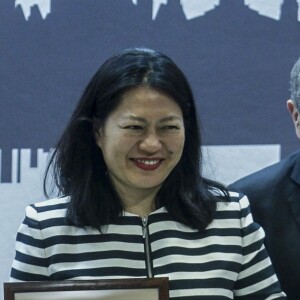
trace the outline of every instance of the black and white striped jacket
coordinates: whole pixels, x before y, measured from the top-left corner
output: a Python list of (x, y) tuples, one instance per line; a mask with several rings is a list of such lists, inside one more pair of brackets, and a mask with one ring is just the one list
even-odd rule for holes
[[(26, 216), (18, 231), (16, 245), (16, 254), (12, 267), (10, 281), (24, 281), (105, 279), (143, 277), (170, 277), (170, 299), (210, 299), (245, 299), (249, 300), (268, 299), (286, 299), (280, 288), (269, 258), (263, 244), (264, 232), (252, 219), (247, 197), (238, 198), (238, 194), (232, 194), (230, 202), (218, 202), (216, 217), (205, 230), (200, 232), (172, 220), (164, 207), (152, 212), (146, 220), (125, 211), (116, 223), (108, 225), (101, 234), (97, 229), (89, 227), (83, 228), (67, 225), (65, 218), (68, 197), (52, 199), (26, 207)], [(149, 253), (145, 250), (148, 245)]]

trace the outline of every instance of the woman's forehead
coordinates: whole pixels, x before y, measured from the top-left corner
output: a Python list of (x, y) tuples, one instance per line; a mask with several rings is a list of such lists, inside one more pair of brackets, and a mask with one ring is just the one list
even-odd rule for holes
[(182, 118), (182, 113), (181, 109), (174, 99), (170, 96), (162, 92), (152, 88), (146, 87), (137, 87), (126, 91), (121, 97), (118, 105), (112, 114), (118, 114), (124, 116), (127, 118), (136, 118), (143, 117), (143, 115), (148, 115), (155, 114), (159, 115), (164, 118), (174, 119), (177, 118)]

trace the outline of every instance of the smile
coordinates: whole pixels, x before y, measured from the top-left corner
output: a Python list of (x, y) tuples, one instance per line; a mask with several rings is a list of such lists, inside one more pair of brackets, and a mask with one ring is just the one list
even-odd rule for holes
[(160, 160), (135, 160), (139, 163), (140, 163), (148, 165), (154, 165), (160, 162)]
[(158, 168), (161, 164), (163, 160), (161, 159), (151, 159), (153, 160), (145, 159), (133, 159), (133, 161), (138, 168), (145, 170), (154, 170)]

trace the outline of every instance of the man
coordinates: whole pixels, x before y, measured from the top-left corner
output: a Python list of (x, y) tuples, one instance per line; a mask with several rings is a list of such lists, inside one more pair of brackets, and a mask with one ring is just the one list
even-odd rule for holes
[[(241, 179), (229, 185), (229, 189), (243, 193), (247, 195), (250, 202), (254, 220), (264, 228), (266, 236), (265, 244), (282, 287), (290, 300), (300, 300), (300, 151), (289, 156), (278, 163), (263, 169)], [(291, 72), (291, 78), (290, 82), (291, 92), (291, 100), (287, 100), (287, 108), (291, 115), (295, 128), (297, 137), (300, 139), (300, 59), (298, 59)]]

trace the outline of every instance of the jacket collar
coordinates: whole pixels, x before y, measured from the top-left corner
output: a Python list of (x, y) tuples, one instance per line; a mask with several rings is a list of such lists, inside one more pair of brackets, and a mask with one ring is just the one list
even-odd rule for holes
[(293, 216), (297, 224), (299, 230), (300, 232), (300, 156), (299, 154), (295, 162), (294, 167), (291, 174), (291, 178), (296, 185), (295, 185), (293, 190), (287, 200), (288, 200), (289, 205)]
[(294, 166), (293, 170), (291, 174), (291, 177), (294, 182), (300, 186), (300, 152), (297, 156)]

